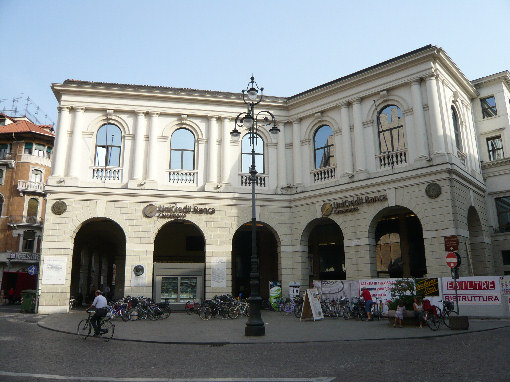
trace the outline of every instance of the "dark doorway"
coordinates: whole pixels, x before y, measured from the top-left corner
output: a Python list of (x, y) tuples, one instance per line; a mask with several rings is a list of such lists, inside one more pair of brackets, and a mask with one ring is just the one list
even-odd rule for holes
[(309, 236), (308, 245), (308, 249), (310, 273), (310, 286), (314, 280), (346, 280), (345, 258), (343, 236), (339, 226), (331, 220), (327, 219), (321, 219), (315, 222)]
[[(232, 295), (237, 296), (241, 295), (244, 297), (250, 297), (251, 246), (252, 242), (251, 235), (251, 223), (247, 223), (240, 227), (236, 232), (233, 238), (232, 249)], [(278, 249), (276, 237), (270, 229), (262, 223), (257, 223), (256, 239), (257, 245), (257, 251), (259, 259), (260, 298), (265, 299), (269, 299), (269, 281), (280, 281), (278, 275)]]
[(86, 222), (79, 230), (74, 241), (71, 280), (71, 296), (75, 297), (78, 303), (89, 303), (94, 299), (94, 290), (101, 289), (108, 299), (118, 299), (124, 296), (125, 262), (125, 247), (126, 239), (122, 228), (116, 223), (108, 219), (99, 219)]
[(404, 209), (396, 210), (392, 209), (387, 211), (378, 221), (375, 232), (376, 247), (377, 271), (378, 277), (400, 278), (405, 277), (423, 277), (427, 274), (422, 226), (417, 216), (408, 210)]

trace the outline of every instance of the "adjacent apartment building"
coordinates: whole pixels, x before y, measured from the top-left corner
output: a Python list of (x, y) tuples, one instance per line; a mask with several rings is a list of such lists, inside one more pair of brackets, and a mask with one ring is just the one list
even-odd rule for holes
[[(255, 144), (257, 243), (262, 297), (267, 297), (269, 281), (281, 280), (284, 293), (291, 282), (308, 288), (312, 280), (360, 279), (382, 277), (447, 276), (445, 237), (457, 236), (462, 275), (500, 275), (510, 271), (510, 81), (508, 71), (473, 81), (468, 80), (443, 49), (429, 45), (289, 97), (265, 97), (256, 110), (270, 110), (276, 118), (279, 134), (271, 134), (269, 128), (260, 127)], [(252, 157), (248, 132), (235, 126), (236, 117), (247, 109), (239, 93), (69, 80), (51, 86), (60, 106), (53, 169), (46, 186), (48, 207), (42, 250), (40, 313), (67, 311), (70, 295), (87, 297), (94, 288), (109, 289), (114, 296), (143, 295), (176, 303), (222, 293), (249, 295), (250, 257), (251, 186), (248, 175)]]
[[(13, 288), (18, 298), (22, 289), (35, 289), (37, 273), (40, 258), (46, 200), (45, 183), (50, 174), (51, 161), (54, 139), (53, 127), (49, 125), (36, 125), (26, 117), (13, 117), (0, 113), (0, 280), (3, 292)], [(30, 275), (26, 272), (31, 265), (36, 265), (35, 275)]]

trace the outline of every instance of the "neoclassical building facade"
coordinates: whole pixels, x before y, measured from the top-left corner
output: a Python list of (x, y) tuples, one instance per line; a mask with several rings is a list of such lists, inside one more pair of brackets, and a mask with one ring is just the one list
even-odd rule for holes
[[(447, 276), (445, 238), (456, 236), (462, 260), (461, 275), (504, 274), (505, 253), (510, 247), (504, 223), (508, 216), (494, 205), (509, 201), (508, 161), (498, 145), (509, 147), (508, 109), (509, 72), (470, 82), (442, 49), (430, 45), (287, 98), (266, 96), (257, 107), (274, 113), (280, 133), (273, 135), (265, 128), (259, 129), (255, 149), (257, 174), (256, 189), (257, 240), (262, 297), (267, 297), (269, 281), (280, 281), (285, 295), (289, 284), (297, 281), (304, 289), (314, 280), (415, 276)], [(252, 151), (245, 131), (238, 137), (231, 135), (237, 115), (247, 110), (239, 93), (67, 80), (51, 87), (59, 103), (59, 117), (51, 178), (47, 181), (48, 205), (43, 239), (39, 313), (66, 311), (70, 295), (87, 298), (93, 288), (107, 290), (112, 296), (142, 295), (177, 303), (226, 293), (249, 295), (251, 196), (249, 173)], [(479, 131), (486, 138), (499, 137), (488, 152)], [(488, 179), (482, 171), (492, 171)]]

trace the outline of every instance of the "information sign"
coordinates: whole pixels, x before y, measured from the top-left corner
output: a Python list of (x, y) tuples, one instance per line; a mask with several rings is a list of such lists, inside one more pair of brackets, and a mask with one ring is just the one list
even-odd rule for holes
[(445, 251), (449, 252), (453, 251), (457, 251), (459, 247), (459, 240), (457, 236), (455, 235), (452, 236), (444, 237), (445, 247)]
[(29, 275), (33, 275), (37, 274), (37, 267), (34, 265), (32, 265), (28, 267), (27, 271)]

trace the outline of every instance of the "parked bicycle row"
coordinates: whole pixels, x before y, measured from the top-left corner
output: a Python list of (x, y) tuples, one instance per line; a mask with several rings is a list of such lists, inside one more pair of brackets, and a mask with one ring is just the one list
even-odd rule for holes
[(113, 319), (119, 318), (125, 321), (132, 321), (144, 319), (155, 320), (168, 318), (172, 312), (170, 304), (164, 302), (156, 303), (150, 298), (144, 297), (132, 297), (128, 296), (118, 301), (113, 301), (108, 304), (107, 316)]

